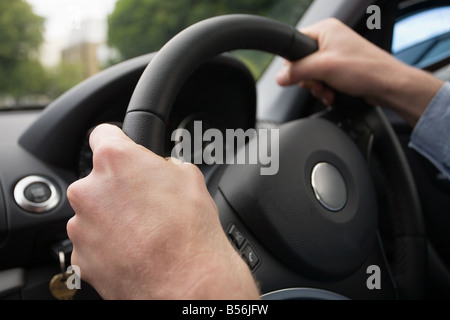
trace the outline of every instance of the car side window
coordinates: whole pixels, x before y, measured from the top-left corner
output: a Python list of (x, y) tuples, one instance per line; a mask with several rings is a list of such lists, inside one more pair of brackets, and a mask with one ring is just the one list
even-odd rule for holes
[(431, 8), (414, 12), (399, 18), (395, 25), (394, 30), (392, 49), (392, 53), (400, 60), (410, 65), (431, 71), (438, 77), (446, 81), (450, 81), (450, 6), (442, 6), (444, 7)]

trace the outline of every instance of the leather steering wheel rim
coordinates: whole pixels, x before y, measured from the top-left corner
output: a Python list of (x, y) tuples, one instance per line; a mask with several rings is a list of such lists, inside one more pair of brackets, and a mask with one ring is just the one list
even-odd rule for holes
[(184, 30), (167, 43), (151, 61), (141, 77), (130, 100), (123, 127), (124, 132), (137, 143), (140, 144), (158, 154), (162, 154), (164, 128), (169, 116), (175, 97), (186, 80), (201, 64), (222, 53), (238, 49), (251, 49), (264, 51), (275, 54), (292, 61), (298, 60), (317, 50), (317, 43), (308, 37), (296, 31), (295, 28), (267, 18), (249, 15), (226, 15), (202, 21)]
[[(201, 64), (222, 53), (237, 49), (254, 49), (276, 54), (290, 61), (296, 61), (316, 51), (318, 47), (315, 41), (298, 32), (295, 28), (267, 18), (248, 15), (227, 15), (204, 20), (184, 30), (167, 43), (150, 63), (139, 80), (129, 104), (123, 126), (123, 131), (134, 141), (160, 155), (163, 155), (165, 129), (175, 97), (187, 79)], [(393, 130), (381, 111), (375, 107), (371, 111), (365, 113), (364, 119), (379, 137), (380, 145), (389, 152), (387, 170), (389, 175), (394, 173), (394, 189), (400, 192), (401, 202), (406, 206), (395, 219), (401, 227), (395, 236), (399, 243), (397, 253), (400, 267), (394, 270), (401, 297), (414, 298), (420, 297), (423, 287), (423, 278), (425, 267), (426, 241), (420, 205), (411, 172)]]

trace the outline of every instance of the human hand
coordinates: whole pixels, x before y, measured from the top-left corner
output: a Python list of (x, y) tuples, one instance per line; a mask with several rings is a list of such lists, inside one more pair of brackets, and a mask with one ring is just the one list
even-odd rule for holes
[(90, 143), (93, 154), (93, 170), (90, 175), (70, 185), (67, 191), (67, 196), (76, 214), (67, 224), (67, 232), (74, 245), (71, 263), (80, 267), (81, 277), (92, 285), (104, 299), (244, 299), (259, 298), (258, 291), (248, 267), (231, 246), (222, 229), (215, 204), (207, 191), (203, 176), (196, 166), (172, 159), (167, 160), (134, 143), (117, 127), (110, 125), (100, 125), (91, 134)]
[(391, 55), (365, 39), (336, 19), (327, 19), (300, 30), (317, 41), (320, 50), (294, 63), (287, 63), (277, 76), (277, 83), (283, 86), (298, 84), (303, 87), (311, 90), (312, 94), (319, 98), (327, 105), (333, 105), (335, 97), (335, 90), (353, 96), (363, 97), (369, 104), (389, 107), (401, 114), (412, 126), (416, 123), (431, 100), (443, 84), (442, 81), (425, 72), (406, 65), (396, 59)]

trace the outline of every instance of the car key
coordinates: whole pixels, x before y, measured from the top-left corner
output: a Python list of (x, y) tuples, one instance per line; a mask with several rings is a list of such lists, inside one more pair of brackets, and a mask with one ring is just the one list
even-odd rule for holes
[(49, 289), (51, 293), (56, 299), (61, 300), (72, 300), (77, 292), (77, 288), (70, 289), (67, 285), (67, 281), (71, 273), (65, 272), (65, 255), (64, 251), (59, 251), (58, 255), (59, 259), (61, 272), (52, 277), (49, 284)]
[(70, 275), (69, 273), (57, 273), (50, 281), (49, 288), (51, 293), (56, 299), (61, 300), (72, 300), (76, 293), (77, 293), (77, 289), (69, 289), (67, 285), (67, 280)]

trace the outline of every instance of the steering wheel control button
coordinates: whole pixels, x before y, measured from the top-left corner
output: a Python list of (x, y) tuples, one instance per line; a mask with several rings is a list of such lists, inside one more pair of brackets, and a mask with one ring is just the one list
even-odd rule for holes
[(340, 211), (345, 205), (347, 201), (347, 188), (343, 177), (339, 171), (332, 165), (326, 162), (323, 162), (316, 164), (312, 171), (311, 178), (311, 184), (316, 198), (322, 206), (331, 211)]
[(252, 271), (253, 271), (258, 264), (259, 262), (259, 258), (252, 247), (253, 246), (247, 245), (244, 250), (243, 253), (243, 257), (246, 262)]
[(54, 184), (49, 180), (40, 176), (35, 175), (31, 176), (28, 176), (19, 181), (14, 188), (14, 198), (17, 204), (24, 210), (34, 213), (44, 213), (50, 211), (58, 205), (60, 201), (60, 196)]
[(230, 229), (229, 227), (228, 235), (231, 241), (236, 247), (238, 249), (240, 249), (245, 241), (245, 238), (235, 225), (231, 225)]
[(29, 186), (25, 188), (24, 193), (25, 198), (31, 202), (38, 203), (42, 203), (50, 199), (52, 193), (49, 187), (45, 184), (41, 182), (36, 182), (29, 185)]

